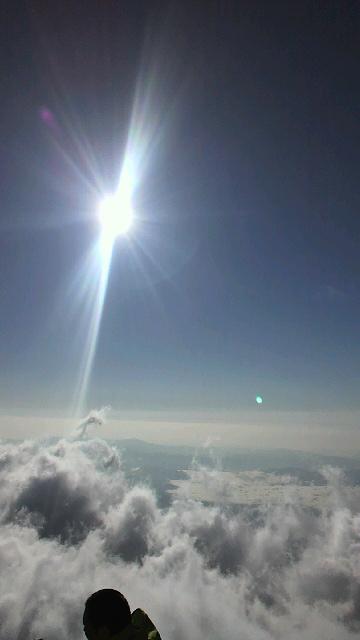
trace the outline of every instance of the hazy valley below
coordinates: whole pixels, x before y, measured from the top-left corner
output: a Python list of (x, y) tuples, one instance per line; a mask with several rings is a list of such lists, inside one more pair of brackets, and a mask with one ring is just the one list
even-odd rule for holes
[(360, 499), (360, 458), (330, 455), (312, 454), (299, 451), (283, 450), (260, 450), (213, 448), (196, 448), (153, 444), (133, 439), (113, 443), (121, 452), (125, 469), (130, 482), (145, 482), (154, 488), (162, 505), (169, 505), (173, 498), (184, 496), (207, 503), (219, 504), (250, 505), (254, 506), (279, 503), (293, 500), (304, 506), (321, 509), (326, 507), (331, 499), (331, 491), (328, 486), (326, 469), (329, 467), (337, 469), (339, 483), (352, 499)]

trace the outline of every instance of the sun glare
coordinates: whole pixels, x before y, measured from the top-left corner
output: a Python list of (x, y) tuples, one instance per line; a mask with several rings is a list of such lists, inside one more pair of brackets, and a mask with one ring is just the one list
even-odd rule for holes
[(127, 234), (133, 222), (133, 210), (130, 195), (122, 192), (106, 196), (100, 203), (98, 212), (99, 218), (103, 233), (109, 240), (114, 241), (117, 236)]

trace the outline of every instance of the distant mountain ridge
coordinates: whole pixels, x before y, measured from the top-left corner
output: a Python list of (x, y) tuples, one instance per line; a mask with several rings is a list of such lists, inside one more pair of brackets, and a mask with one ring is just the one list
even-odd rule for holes
[(126, 450), (130, 452), (178, 455), (181, 454), (193, 457), (197, 455), (201, 458), (221, 458), (228, 461), (245, 462), (246, 460), (251, 464), (268, 464), (275, 466), (287, 467), (295, 465), (309, 467), (316, 467), (327, 465), (350, 468), (360, 468), (360, 458), (356, 456), (339, 456), (332, 454), (323, 454), (283, 448), (269, 449), (239, 448), (215, 447), (209, 447), (161, 444), (144, 441), (140, 439), (132, 438), (128, 439), (110, 440), (112, 445)]

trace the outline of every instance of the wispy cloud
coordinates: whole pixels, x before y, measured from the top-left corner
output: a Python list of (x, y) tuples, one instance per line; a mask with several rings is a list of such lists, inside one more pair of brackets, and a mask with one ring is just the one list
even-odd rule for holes
[(336, 303), (344, 302), (349, 296), (349, 291), (344, 287), (340, 288), (331, 284), (325, 284), (316, 291), (315, 295), (315, 299), (322, 301), (326, 301)]

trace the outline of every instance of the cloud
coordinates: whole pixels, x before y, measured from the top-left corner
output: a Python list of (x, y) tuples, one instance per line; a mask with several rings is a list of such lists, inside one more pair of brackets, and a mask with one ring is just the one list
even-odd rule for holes
[(106, 421), (106, 417), (111, 407), (105, 406), (99, 410), (95, 410), (91, 411), (87, 417), (77, 426), (74, 432), (74, 437), (78, 438), (82, 438), (89, 434), (89, 430), (93, 427), (100, 427), (104, 425)]
[(321, 301), (327, 301), (335, 303), (345, 301), (348, 296), (348, 294), (344, 287), (343, 289), (337, 287), (330, 284), (323, 285), (317, 292), (316, 298)]
[[(102, 440), (77, 440), (54, 443), (26, 442), (19, 445), (1, 444), (0, 453), (0, 640), (11, 637), (20, 639), (42, 637), (48, 639), (83, 638), (82, 611), (84, 601), (91, 592), (105, 586), (121, 589), (129, 599), (131, 607), (143, 606), (158, 625), (163, 637), (172, 640), (214, 638), (218, 640), (288, 638), (296, 640), (344, 640), (353, 638), (360, 629), (360, 525), (359, 504), (348, 502), (337, 471), (326, 470), (333, 497), (330, 509), (316, 514), (289, 500), (282, 505), (263, 507), (254, 519), (246, 512), (237, 513), (220, 505), (208, 506), (184, 496), (165, 510), (159, 509), (154, 493), (146, 486), (127, 486), (119, 453)], [(216, 472), (211, 471), (209, 483), (216, 484)], [(219, 473), (220, 494), (223, 489)]]

